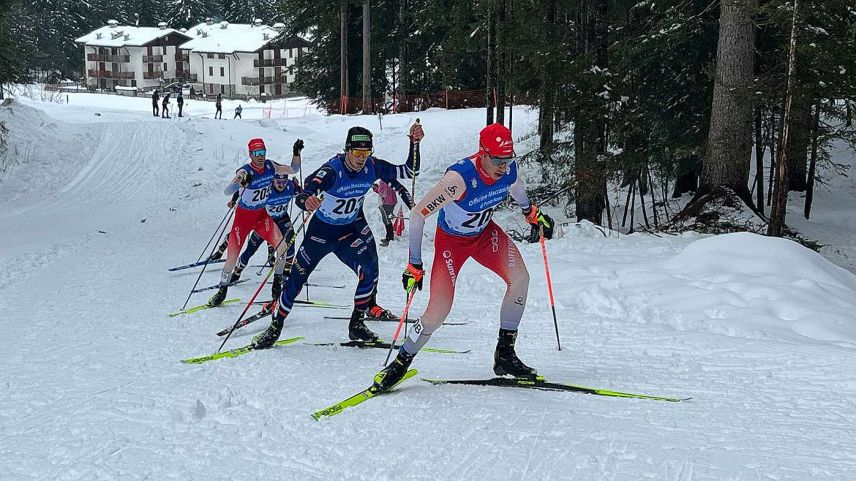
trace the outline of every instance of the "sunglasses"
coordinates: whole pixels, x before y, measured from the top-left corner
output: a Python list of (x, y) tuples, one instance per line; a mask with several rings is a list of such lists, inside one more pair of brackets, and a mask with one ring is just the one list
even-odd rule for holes
[(352, 148), (351, 153), (354, 157), (361, 158), (366, 158), (373, 154), (373, 150), (357, 149), (353, 149)]
[(266, 149), (256, 149), (258, 150), (254, 150), (250, 151), (250, 155), (256, 157), (261, 156), (265, 156), (266, 154)]
[(506, 157), (504, 158), (489, 156), (490, 160), (493, 165), (498, 167), (503, 165), (507, 165), (508, 163), (514, 159), (514, 157)]

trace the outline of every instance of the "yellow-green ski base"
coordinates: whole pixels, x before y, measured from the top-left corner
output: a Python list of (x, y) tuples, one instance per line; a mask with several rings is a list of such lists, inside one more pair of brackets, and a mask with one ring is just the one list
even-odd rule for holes
[(213, 307), (206, 304), (201, 305), (190, 308), (172, 313), (169, 314), (169, 317), (175, 317), (180, 315), (194, 313), (199, 311), (216, 307), (221, 307), (230, 304), (241, 302), (241, 298), (235, 298), (226, 300), (219, 306), (215, 306)]
[[(186, 359), (181, 361), (182, 363), (191, 364), (197, 364), (213, 360), (224, 358), (234, 358), (252, 351), (255, 350), (251, 345), (243, 346), (243, 347), (206, 356), (195, 358)], [(305, 338), (301, 336), (277, 341), (273, 346), (282, 346), (303, 340)]]
[(347, 399), (329, 406), (312, 414), (312, 416), (316, 421), (323, 417), (333, 416), (340, 413), (349, 407), (353, 407), (373, 397), (389, 392), (405, 381), (417, 375), (417, 369), (410, 369), (405, 374), (400, 381), (385, 391), (376, 391), (371, 387)]

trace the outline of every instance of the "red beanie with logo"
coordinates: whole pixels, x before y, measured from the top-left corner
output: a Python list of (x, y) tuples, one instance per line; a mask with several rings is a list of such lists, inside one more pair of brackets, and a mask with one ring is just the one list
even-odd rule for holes
[(515, 155), (511, 131), (503, 125), (498, 123), (494, 123), (484, 128), (480, 133), (480, 145), (482, 149), (487, 152), (490, 156), (503, 158), (512, 157)]
[(261, 149), (266, 149), (263, 139), (259, 138), (253, 138), (255, 139), (251, 139), (248, 143), (248, 148), (250, 152)]

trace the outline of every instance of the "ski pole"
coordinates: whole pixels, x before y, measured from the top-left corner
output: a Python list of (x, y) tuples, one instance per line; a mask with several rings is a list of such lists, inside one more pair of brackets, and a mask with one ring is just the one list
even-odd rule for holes
[(557, 340), (558, 351), (561, 351), (561, 347), (555, 306), (550, 271), (547, 256), (546, 246), (543, 225), (539, 226), (540, 236), (540, 241), (546, 276), (549, 297)]
[(211, 238), (203, 249), (198, 258), (196, 262), (198, 263), (204, 255), (214, 238), (220, 230), (224, 223), (228, 223), (228, 219), (234, 212), (234, 204), (227, 212), (227, 213), (221, 221)]
[(386, 366), (389, 360), (394, 348), (403, 324), (405, 324), (408, 316), (409, 308), (417, 290), (414, 282), (410, 287), (406, 304), (401, 318), (398, 324), (386, 358), (384, 362), (384, 366)]
[[(182, 310), (186, 308), (187, 304), (198, 284), (200, 280), (211, 260), (210, 255), (212, 255), (219, 245), (220, 241), (228, 226), (228, 222), (222, 225), (222, 230), (217, 229), (221, 231), (217, 237), (217, 241), (214, 246), (208, 258), (204, 264), (181, 309)], [(234, 209), (230, 209), (230, 213), (234, 213)]]
[[(411, 170), (412, 181), (411, 190), (411, 197), (414, 203), (416, 202), (416, 190), (415, 192), (416, 178), (418, 174), (416, 166), (419, 162), (419, 153), (418, 144), (416, 144), (414, 152), (413, 167)], [(415, 122), (416, 125), (420, 125), (420, 120), (418, 117)]]
[[(262, 281), (250, 300), (246, 305), (244, 309), (234, 324), (229, 332), (225, 337), (216, 352), (219, 353), (247, 312), (254, 302), (256, 298), (264, 287), (272, 274), (276, 270), (276, 266), (283, 260), (277, 256), (277, 260)], [(295, 235), (292, 239), (286, 246), (286, 251), (294, 239), (296, 239), (298, 233), (304, 229), (308, 222), (312, 218), (312, 214), (306, 216), (306, 220), (301, 225), (295, 233)], [(286, 238), (284, 236), (276, 246), (278, 248)]]

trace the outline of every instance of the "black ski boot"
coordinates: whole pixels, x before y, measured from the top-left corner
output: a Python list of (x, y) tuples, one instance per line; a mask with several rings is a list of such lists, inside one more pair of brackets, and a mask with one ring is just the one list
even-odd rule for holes
[(271, 323), (266, 330), (253, 338), (252, 345), (253, 349), (266, 349), (272, 347), (279, 338), (283, 327), (283, 320), (273, 319)]
[(276, 259), (276, 253), (275, 249), (271, 246), (268, 246), (268, 259), (267, 263), (271, 266), (275, 265)]
[(367, 316), (380, 321), (399, 322), (400, 318), (397, 317), (389, 311), (384, 309), (378, 305), (374, 305), (368, 312)]
[(216, 251), (210, 255), (210, 260), (217, 260), (221, 259), (228, 246), (228, 241), (224, 241), (218, 248), (217, 251)]
[(393, 362), (388, 365), (376, 374), (374, 378), (373, 390), (376, 392), (385, 391), (396, 385), (403, 377), (406, 373), (415, 356), (407, 353), (402, 347)]
[(354, 309), (349, 324), (349, 339), (353, 341), (360, 341), (375, 342), (379, 341), (378, 336), (366, 326), (363, 320), (363, 312), (356, 309)]
[(517, 334), (516, 330), (510, 330), (500, 329), (499, 334), (498, 341), (494, 357), (494, 371), (497, 376), (509, 375), (521, 378), (531, 378), (537, 376), (537, 371), (527, 366), (517, 357), (514, 347)]
[(271, 295), (273, 300), (278, 300), (282, 291), (283, 285), (283, 275), (278, 274), (274, 274), (273, 278), (273, 282), (271, 288)]
[(216, 293), (210, 298), (208, 302), (208, 306), (213, 307), (219, 306), (223, 303), (226, 298), (228, 287), (221, 285)]
[(246, 266), (236, 265), (234, 269), (233, 270), (229, 283), (233, 284), (239, 280), (241, 276), (242, 272)]

